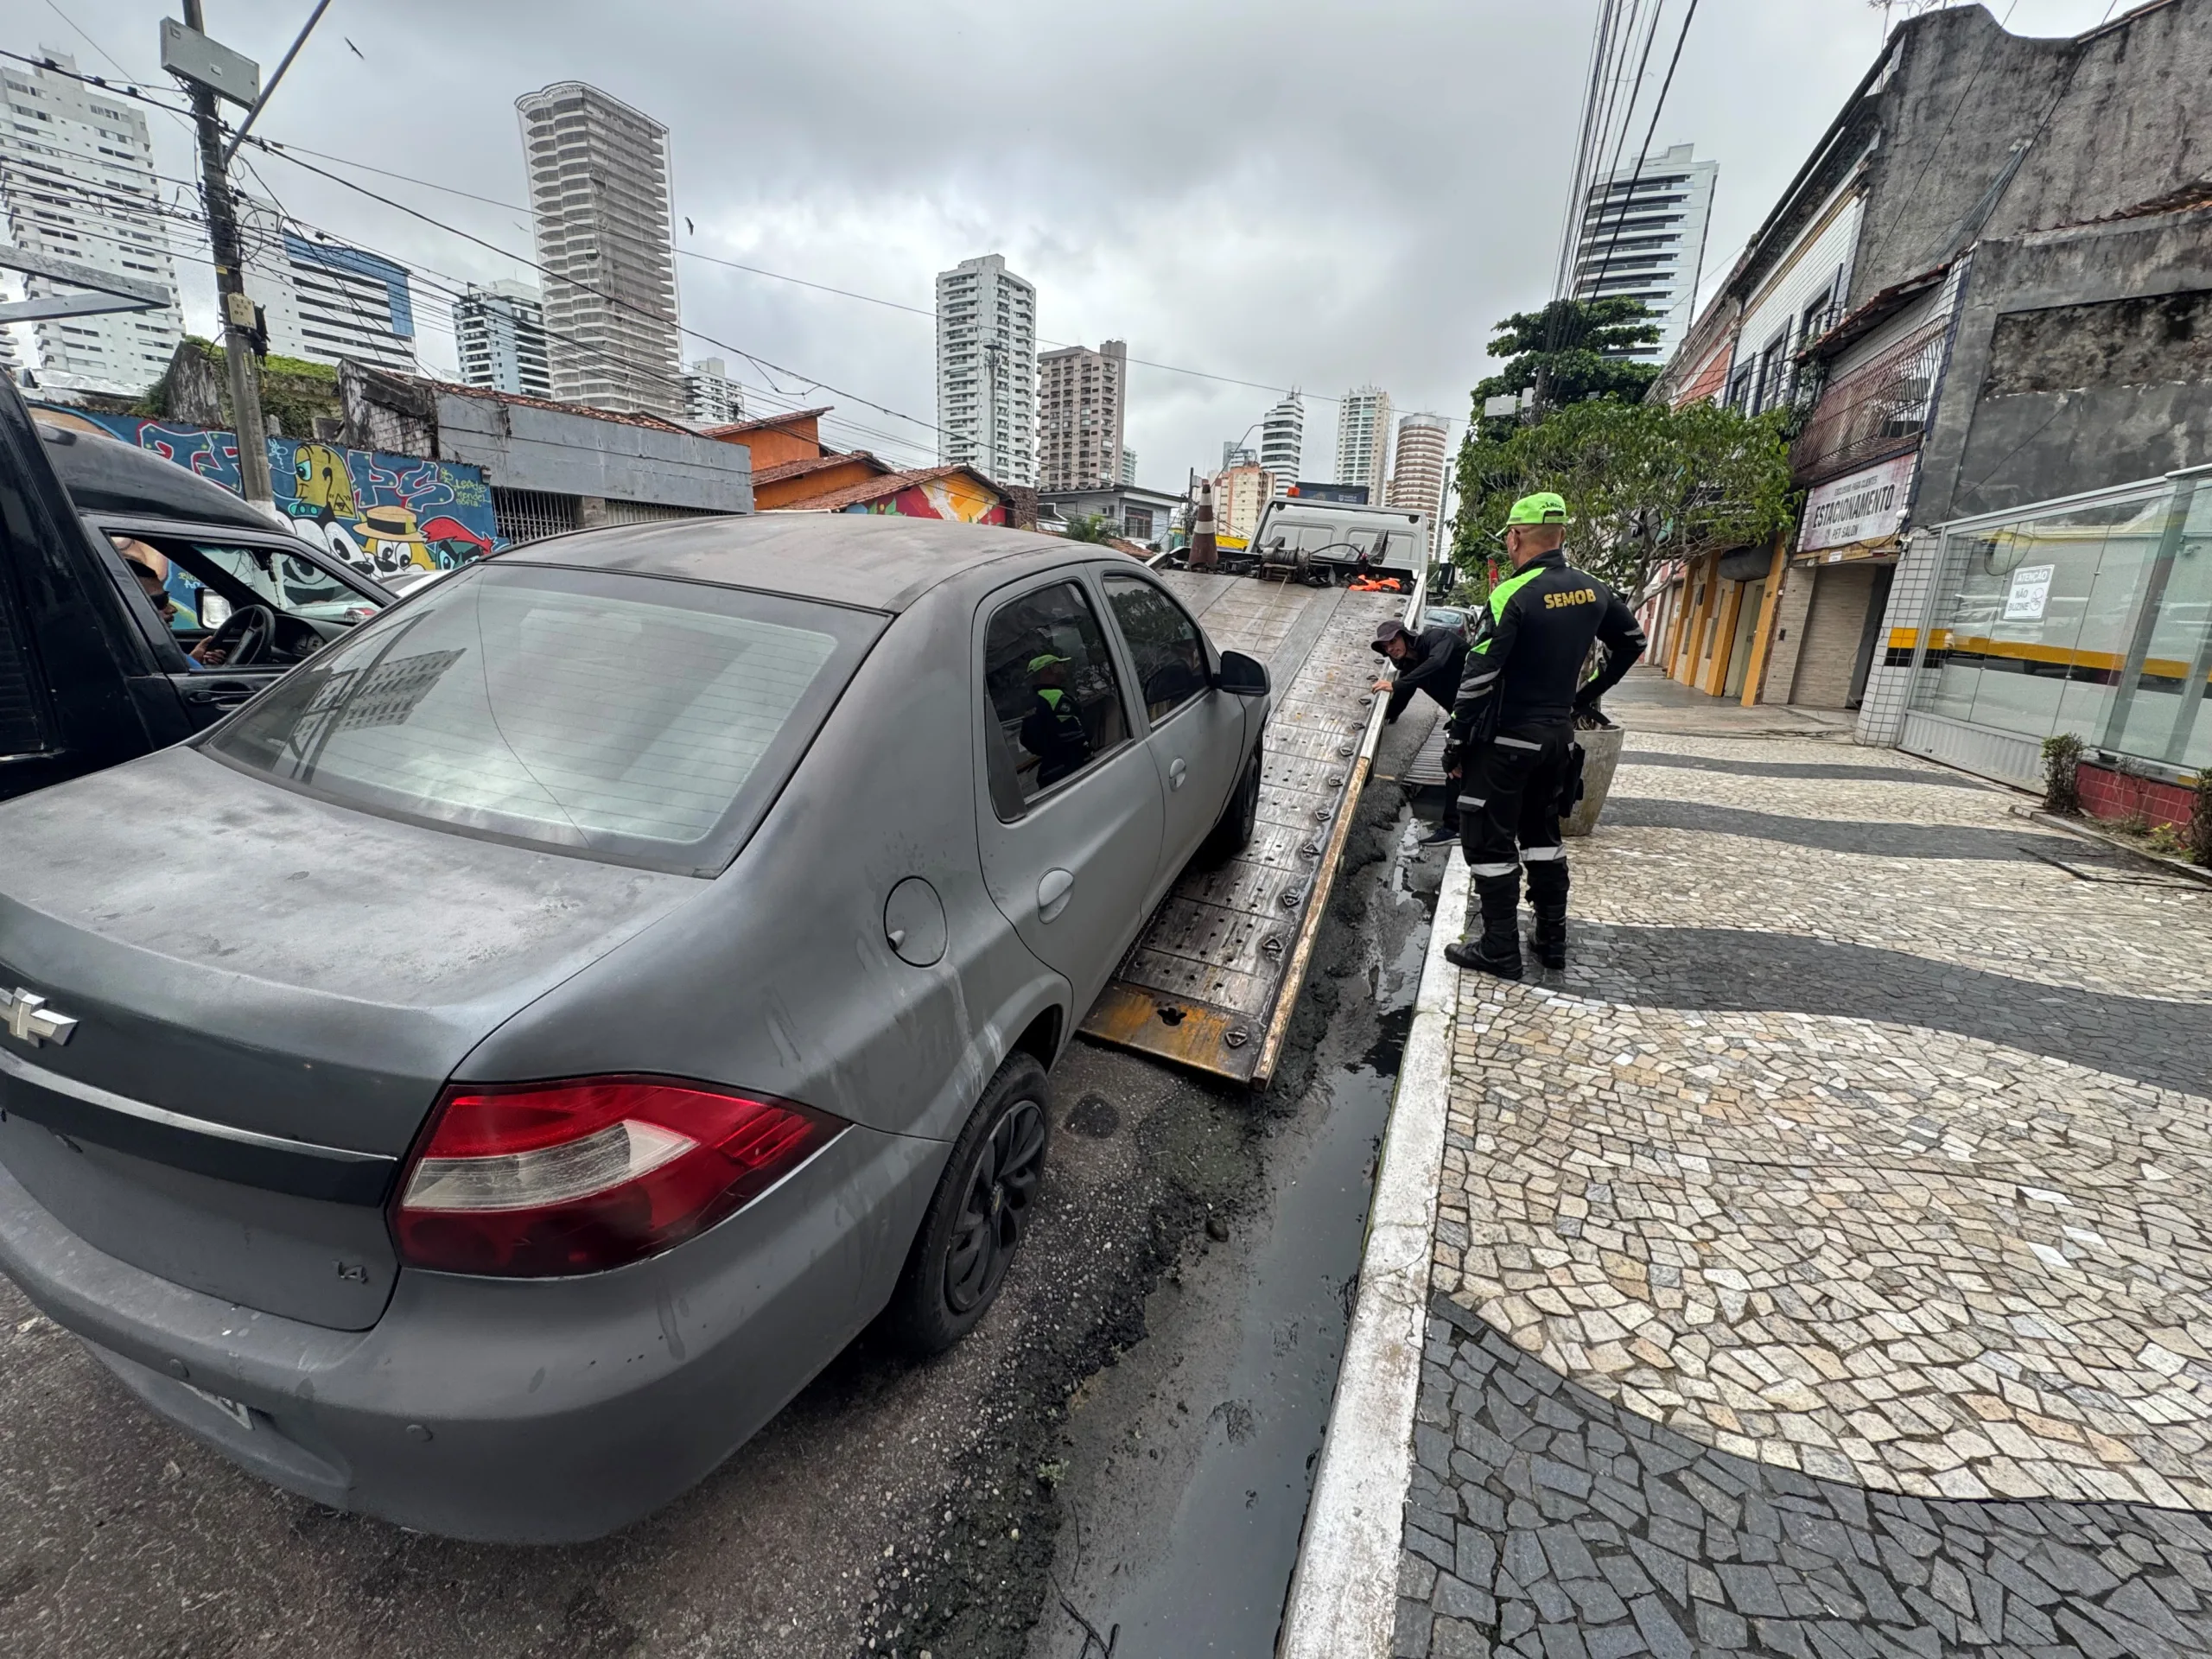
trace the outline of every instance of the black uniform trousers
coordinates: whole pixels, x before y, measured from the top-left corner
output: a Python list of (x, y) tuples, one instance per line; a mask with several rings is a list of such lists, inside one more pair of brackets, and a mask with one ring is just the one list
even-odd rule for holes
[(1463, 849), (1472, 875), (1478, 880), (1517, 877), (1522, 861), (1531, 866), (1531, 893), (1554, 886), (1550, 879), (1539, 879), (1535, 865), (1556, 865), (1559, 877), (1565, 877), (1565, 856), (1560, 824), (1563, 791), (1572, 773), (1573, 734), (1571, 726), (1504, 732), (1470, 747), (1464, 757), (1458, 795)]

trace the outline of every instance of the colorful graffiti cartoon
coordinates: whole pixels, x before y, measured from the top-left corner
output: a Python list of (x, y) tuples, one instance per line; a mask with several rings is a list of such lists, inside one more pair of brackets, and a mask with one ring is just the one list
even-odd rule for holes
[[(266, 440), (276, 507), (287, 516), (295, 534), (371, 575), (389, 576), (407, 569), (444, 570), (465, 564), (501, 547), (489, 489), (478, 467), (350, 448), (319, 442), (273, 437)], [(240, 489), (236, 437), (227, 431), (171, 424), (150, 418), (41, 408), (41, 416), (86, 424), (147, 449), (237, 492)]]
[(955, 469), (899, 487), (892, 494), (849, 506), (844, 512), (950, 520), (975, 524), (1003, 524), (1009, 521), (1006, 504), (1002, 497), (970, 474)]

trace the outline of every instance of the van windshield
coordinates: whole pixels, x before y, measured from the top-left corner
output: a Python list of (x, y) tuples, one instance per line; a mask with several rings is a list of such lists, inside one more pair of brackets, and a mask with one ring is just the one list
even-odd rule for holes
[(885, 618), (810, 601), (690, 582), (503, 563), (467, 569), (353, 634), (213, 731), (204, 747), (228, 762), (333, 801), (519, 841), (690, 874), (713, 874), (734, 856), (884, 624)]

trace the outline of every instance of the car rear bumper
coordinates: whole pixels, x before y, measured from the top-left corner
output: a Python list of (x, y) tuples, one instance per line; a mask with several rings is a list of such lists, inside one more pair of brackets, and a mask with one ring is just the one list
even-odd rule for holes
[(767, 1421), (880, 1309), (898, 1276), (947, 1147), (855, 1127), (745, 1211), (677, 1249), (619, 1271), (567, 1280), (506, 1281), (404, 1270), (380, 1322), (367, 1332), (340, 1332), (260, 1313), (179, 1286), (92, 1248), (57, 1220), (0, 1166), (0, 1265), (45, 1313), (80, 1336), (139, 1398), (195, 1438), (272, 1483), (327, 1504), (451, 1537), (512, 1542), (564, 1542), (604, 1535), (668, 1502), (703, 1477)]

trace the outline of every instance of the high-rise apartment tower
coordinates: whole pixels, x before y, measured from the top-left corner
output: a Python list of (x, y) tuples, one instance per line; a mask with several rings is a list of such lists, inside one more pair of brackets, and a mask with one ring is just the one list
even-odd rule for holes
[(1387, 505), (1427, 512), (1432, 518), (1430, 551), (1433, 558), (1441, 543), (1442, 512), (1447, 467), (1449, 423), (1442, 416), (1414, 412), (1398, 422), (1394, 469), (1389, 484)]
[(677, 281), (671, 238), (671, 186), (667, 128), (594, 86), (563, 81), (518, 99), (539, 265), (544, 270), (543, 318), (553, 397), (624, 412), (646, 412), (680, 421), (684, 410)]
[(686, 423), (702, 429), (734, 423), (744, 420), (743, 392), (740, 383), (729, 375), (725, 359), (714, 357), (690, 364), (683, 375)]
[(550, 398), (551, 389), (540, 290), (532, 284), (501, 278), (485, 289), (472, 286), (454, 308), (461, 382), (517, 394)]
[(1369, 504), (1381, 506), (1389, 468), (1391, 406), (1388, 393), (1370, 385), (1346, 393), (1339, 410), (1335, 480), (1340, 484), (1366, 486)]
[(1034, 286), (1007, 270), (1004, 257), (995, 254), (966, 260), (937, 276), (938, 416), (940, 461), (973, 467), (998, 483), (1035, 486), (1038, 478), (1038, 373)]
[(1591, 187), (1580, 226), (1571, 280), (1571, 296), (1579, 300), (1624, 297), (1643, 300), (1661, 327), (1659, 342), (1628, 354), (1640, 360), (1662, 363), (1670, 356), (1692, 321), (1717, 173), (1717, 162), (1693, 160), (1693, 146), (1682, 143), (1645, 161), (1640, 174), (1632, 165)]
[(1042, 353), (1038, 359), (1039, 438), (1039, 487), (1047, 492), (1112, 487), (1119, 482), (1125, 429), (1127, 365), (1125, 341), (1105, 340), (1097, 351), (1075, 346)]
[[(41, 320), (16, 326), (19, 353), (47, 388), (134, 395), (143, 392), (163, 374), (182, 335), (182, 321), (143, 106), (74, 77), (74, 59), (50, 48), (41, 49), (54, 69), (9, 63), (0, 72), (0, 200), (8, 241), (25, 251), (43, 253), (168, 286), (173, 302), (164, 308)], [(82, 291), (72, 285), (23, 277), (24, 296), (35, 299)]]
[(1302, 475), (1303, 411), (1301, 395), (1294, 389), (1283, 400), (1267, 411), (1261, 423), (1260, 465), (1272, 475), (1274, 493), (1281, 497)]
[(331, 365), (350, 359), (407, 375), (418, 372), (411, 290), (408, 270), (383, 256), (334, 242), (310, 239), (268, 202), (241, 194), (235, 197), (247, 293), (263, 309), (271, 353)]

